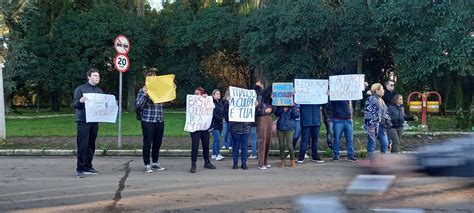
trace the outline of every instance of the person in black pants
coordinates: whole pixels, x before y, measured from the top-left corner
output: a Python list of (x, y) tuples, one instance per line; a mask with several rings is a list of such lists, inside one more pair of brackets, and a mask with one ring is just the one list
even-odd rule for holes
[(76, 112), (77, 134), (77, 161), (76, 176), (81, 178), (85, 178), (85, 174), (98, 174), (98, 171), (93, 168), (92, 162), (95, 151), (95, 142), (97, 137), (98, 131), (98, 122), (92, 122), (86, 123), (85, 101), (88, 99), (82, 95), (85, 93), (97, 93), (101, 94), (104, 92), (97, 86), (100, 81), (100, 75), (98, 69), (92, 67), (86, 74), (88, 82), (84, 84), (79, 86), (74, 90), (73, 107)]
[[(205, 161), (204, 168), (211, 169), (216, 169), (216, 168), (210, 161), (209, 150), (209, 146), (210, 134), (209, 130), (197, 130), (199, 131), (191, 132), (192, 148), (191, 153), (191, 158), (192, 164), (190, 169), (190, 173), (195, 173), (196, 171), (196, 165), (199, 146), (199, 142), (201, 141), (203, 150), (203, 157)], [(195, 89), (194, 95), (197, 95), (207, 97), (207, 93), (206, 92), (202, 87), (199, 87)]]
[[(140, 89), (137, 95), (136, 102), (136, 107), (140, 113), (139, 117), (141, 121), (142, 132), (143, 136), (143, 159), (145, 166), (145, 173), (151, 173), (155, 170), (160, 171), (166, 169), (160, 166), (159, 159), (159, 153), (162, 142), (164, 131), (164, 124), (163, 107), (161, 103), (156, 104), (149, 98), (146, 85), (141, 89)], [(156, 76), (155, 72), (147, 72), (145, 76), (147, 77), (152, 76)], [(150, 166), (150, 149), (152, 150), (151, 153), (152, 163)]]

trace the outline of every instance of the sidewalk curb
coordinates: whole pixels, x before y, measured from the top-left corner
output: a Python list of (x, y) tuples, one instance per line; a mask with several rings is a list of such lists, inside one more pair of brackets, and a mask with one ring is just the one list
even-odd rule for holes
[[(76, 150), (69, 150), (29, 149), (0, 149), (0, 156), (76, 156)], [(95, 156), (142, 156), (142, 150), (137, 149), (135, 150), (95, 150)], [(160, 150), (160, 156), (165, 157), (191, 157), (191, 150)], [(222, 150), (221, 153), (226, 157), (231, 158), (232, 154), (230, 150)], [(280, 156), (279, 150), (270, 150), (269, 155), (275, 157)], [(353, 152), (357, 155), (360, 153), (365, 153), (367, 150), (356, 150)], [(343, 157), (347, 156), (347, 151), (340, 151), (340, 156)], [(418, 153), (415, 151), (404, 151), (401, 153), (407, 153), (411, 154)], [(319, 156), (324, 156), (325, 151), (318, 151)], [(202, 156), (202, 150), (200, 150), (198, 154)], [(295, 154), (300, 152), (296, 151)], [(249, 151), (249, 157), (251, 152)], [(212, 151), (210, 149), (210, 154)]]

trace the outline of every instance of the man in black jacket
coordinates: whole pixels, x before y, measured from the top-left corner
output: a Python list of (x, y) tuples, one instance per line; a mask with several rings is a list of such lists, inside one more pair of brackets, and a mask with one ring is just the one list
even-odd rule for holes
[(93, 156), (95, 152), (95, 142), (97, 137), (98, 129), (98, 122), (92, 122), (86, 123), (85, 102), (87, 98), (82, 95), (85, 93), (97, 93), (101, 94), (104, 92), (97, 86), (100, 81), (100, 75), (98, 69), (92, 67), (86, 74), (88, 82), (84, 84), (77, 87), (74, 92), (73, 106), (76, 112), (77, 134), (77, 161), (76, 176), (81, 178), (85, 178), (84, 174), (98, 174), (98, 171), (93, 168), (92, 164)]
[(392, 100), (397, 93), (396, 94), (395, 87), (395, 82), (393, 80), (389, 80), (385, 82), (385, 92), (382, 98), (387, 106), (391, 104)]

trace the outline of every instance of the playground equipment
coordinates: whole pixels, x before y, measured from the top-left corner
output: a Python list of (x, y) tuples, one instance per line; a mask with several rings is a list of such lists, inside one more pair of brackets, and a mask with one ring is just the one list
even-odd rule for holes
[[(417, 91), (409, 94), (408, 99), (409, 108), (410, 112), (421, 112), (422, 114), (422, 123), (419, 128), (422, 128), (427, 129), (426, 120), (426, 114), (427, 112), (434, 113), (438, 113), (439, 111), (439, 107), (442, 103), (441, 95), (437, 92), (433, 91), (417, 92)], [(439, 100), (432, 101), (428, 101), (428, 97), (431, 95), (437, 95), (438, 99)], [(417, 98), (421, 98), (421, 101), (411, 101), (412, 95), (417, 95)]]

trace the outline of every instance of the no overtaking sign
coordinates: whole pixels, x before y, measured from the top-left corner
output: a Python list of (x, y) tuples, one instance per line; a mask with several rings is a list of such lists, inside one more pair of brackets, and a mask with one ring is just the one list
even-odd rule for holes
[(114, 42), (114, 47), (117, 53), (122, 54), (127, 54), (129, 52), (130, 48), (130, 43), (127, 37), (126, 37), (122, 35), (118, 35)]

